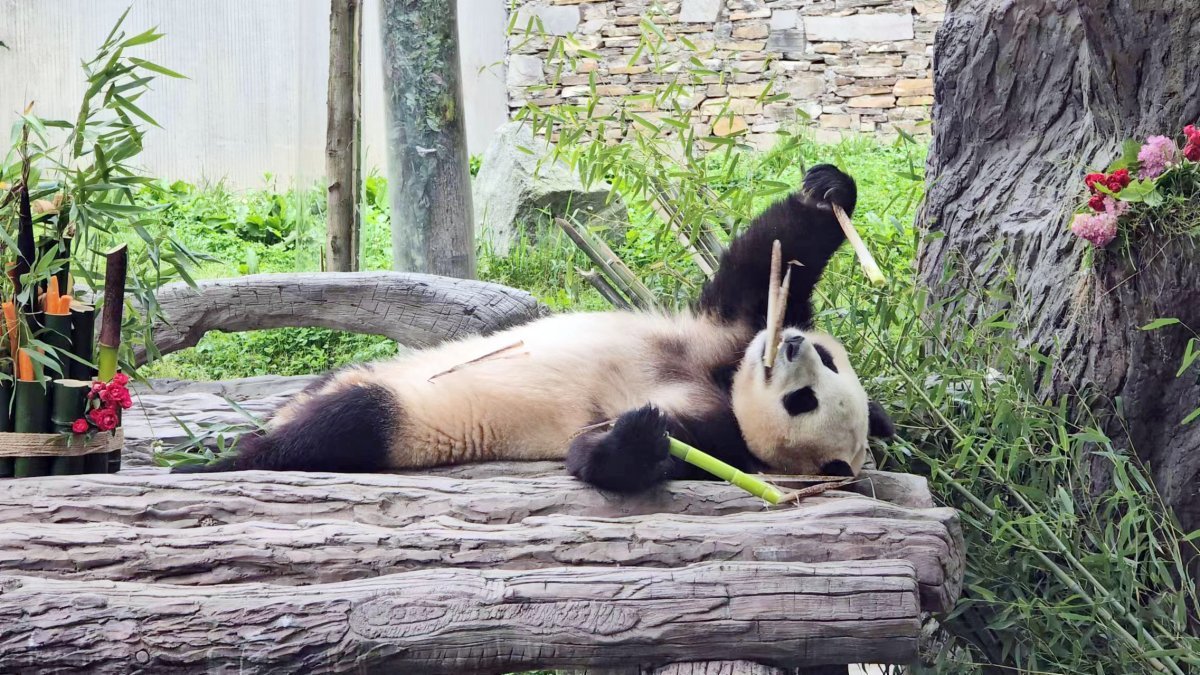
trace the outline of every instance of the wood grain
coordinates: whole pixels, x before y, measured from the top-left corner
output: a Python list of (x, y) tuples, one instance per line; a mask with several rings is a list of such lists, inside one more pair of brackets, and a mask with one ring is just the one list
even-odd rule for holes
[(918, 603), (913, 566), (895, 560), (819, 565), (768, 563), (703, 564), (680, 569), (584, 568), (529, 570), (429, 570), (298, 588), (253, 583), (196, 589), (165, 584), (61, 581), (25, 576), (0, 576), (0, 672), (27, 673), (66, 670), (94, 673), (169, 672), (177, 673), (400, 672), (413, 675), (472, 672), (508, 672), (539, 668), (621, 667), (684, 661), (737, 659), (789, 667), (865, 661), (906, 663), (917, 655)]
[[(263, 274), (199, 281), (196, 289), (182, 283), (166, 285), (156, 295), (168, 321), (154, 323), (155, 346), (162, 355), (195, 345), (208, 330), (231, 332), (287, 327), (319, 327), (358, 333), (383, 335), (409, 347), (426, 347), (466, 335), (489, 334), (542, 315), (543, 309), (527, 292), (485, 282), (420, 274), (389, 272), (326, 273), (318, 274)], [(139, 364), (145, 361), (145, 352), (135, 353)]]
[(728, 514), (719, 518), (666, 514), (612, 519), (554, 515), (528, 518), (513, 524), (478, 524), (439, 515), (405, 527), (391, 528), (344, 521), (303, 521), (293, 524), (251, 522), (188, 529), (140, 527), (108, 522), (79, 524), (7, 523), (0, 531), (0, 571), (70, 579), (164, 582), (193, 585), (260, 581), (281, 584), (326, 583), (409, 570), (447, 566), (483, 569), (602, 565), (671, 567), (716, 560), (804, 562), (907, 560), (916, 568), (924, 609), (947, 612), (957, 597), (962, 577), (962, 541), (955, 512), (950, 509), (909, 509), (866, 499), (833, 499), (774, 512)]

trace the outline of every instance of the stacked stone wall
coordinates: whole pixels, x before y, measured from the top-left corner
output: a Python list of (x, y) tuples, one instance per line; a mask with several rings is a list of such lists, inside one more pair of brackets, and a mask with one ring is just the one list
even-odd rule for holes
[[(762, 148), (775, 142), (774, 133), (790, 123), (812, 124), (819, 139), (828, 140), (849, 131), (894, 137), (897, 128), (916, 135), (928, 135), (933, 91), (931, 75), (934, 34), (944, 18), (945, 1), (937, 0), (561, 0), (528, 0), (516, 3), (515, 32), (510, 36), (507, 69), (510, 111), (528, 104), (549, 105), (588, 97), (590, 77), (595, 76), (598, 96), (609, 99), (647, 92), (661, 85), (669, 75), (652, 71), (645, 56), (629, 63), (638, 46), (642, 16), (651, 16), (669, 36), (684, 35), (705, 55), (705, 65), (720, 74), (708, 77), (692, 103), (699, 107), (699, 121), (717, 135), (744, 131), (746, 140)], [(573, 36), (572, 48), (596, 54), (599, 58), (580, 58), (574, 71), (555, 73), (548, 54), (550, 41), (521, 34), (534, 16), (548, 36)], [(787, 99), (771, 102), (757, 100), (772, 79), (772, 92), (787, 92)], [(717, 119), (727, 100), (732, 116)]]

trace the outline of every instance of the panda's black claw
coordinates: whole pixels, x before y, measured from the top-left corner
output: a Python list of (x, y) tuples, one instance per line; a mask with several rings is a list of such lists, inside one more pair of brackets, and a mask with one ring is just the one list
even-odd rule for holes
[(668, 434), (668, 417), (651, 404), (628, 412), (620, 416), (610, 431), (597, 431), (579, 436), (571, 444), (566, 459), (567, 469), (574, 476), (601, 489), (624, 493), (633, 493), (645, 490), (667, 479), (671, 468)]

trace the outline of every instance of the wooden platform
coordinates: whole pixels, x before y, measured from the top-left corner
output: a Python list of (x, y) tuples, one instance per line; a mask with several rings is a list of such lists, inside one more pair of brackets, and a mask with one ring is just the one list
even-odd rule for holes
[[(961, 591), (964, 547), (955, 511), (935, 507), (923, 478), (869, 471), (850, 491), (829, 493), (774, 510), (732, 486), (716, 482), (677, 482), (633, 499), (602, 493), (573, 480), (555, 463), (493, 464), (442, 468), (417, 475), (358, 475), (254, 472), (173, 476), (151, 466), (154, 444), (169, 446), (186, 437), (172, 414), (193, 425), (244, 421), (223, 395), (264, 416), (307, 382), (307, 378), (259, 378), (225, 383), (155, 383), (155, 392), (139, 388), (124, 425), (128, 442), (123, 473), (0, 481), (0, 672), (500, 673), (542, 668), (620, 675), (760, 675), (844, 673), (847, 663), (907, 663), (916, 659), (922, 613), (949, 611)], [(288, 325), (321, 325), (400, 336), (416, 345), (499, 327), (542, 311), (521, 292), (387, 273), (371, 275), (258, 276), (159, 293), (173, 320), (160, 347), (165, 351), (194, 343), (205, 330)]]

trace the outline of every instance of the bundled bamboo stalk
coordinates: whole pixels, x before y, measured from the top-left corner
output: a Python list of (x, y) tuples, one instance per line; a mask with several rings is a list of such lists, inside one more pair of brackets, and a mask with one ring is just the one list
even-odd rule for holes
[[(98, 379), (103, 382), (111, 382), (117, 371), (118, 355), (121, 339), (121, 328), (123, 315), (124, 293), (127, 271), (127, 246), (122, 244), (109, 251), (106, 255), (106, 268), (104, 288), (104, 302), (98, 346)], [(110, 452), (107, 470), (111, 473), (119, 471), (121, 463), (121, 449)]]
[[(27, 350), (21, 348), (18, 359), (18, 377), (14, 391), (14, 410), (13, 431), (20, 433), (46, 433), (49, 429), (48, 393), (45, 381), (37, 371)], [(17, 457), (14, 462), (13, 476), (17, 478), (49, 475), (53, 458), (42, 456)]]
[[(86, 396), (90, 383), (82, 380), (60, 379), (51, 383), (51, 424), (53, 433), (71, 434), (73, 422), (85, 416), (87, 401)], [(73, 455), (54, 458), (51, 470), (51, 475), (73, 475), (85, 473), (87, 469), (87, 458), (92, 455)], [(107, 456), (102, 453), (92, 453), (104, 459), (107, 465)], [(72, 438), (72, 442), (78, 442), (78, 439)], [(104, 466), (99, 471), (106, 470)]]
[[(11, 379), (0, 383), (0, 433), (12, 431), (12, 419), (13, 387), (14, 383)], [(12, 477), (14, 468), (14, 462), (12, 458), (0, 458), (0, 478)]]

